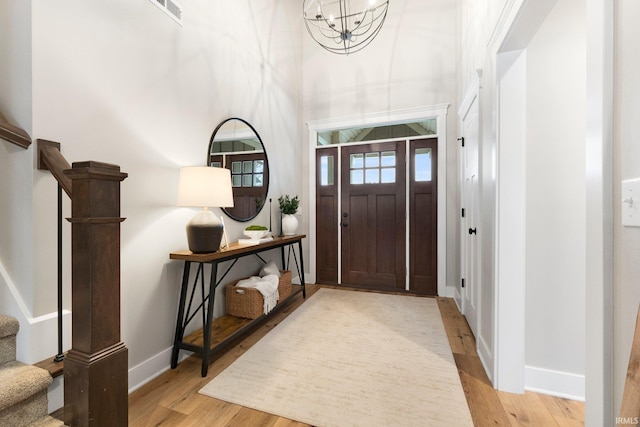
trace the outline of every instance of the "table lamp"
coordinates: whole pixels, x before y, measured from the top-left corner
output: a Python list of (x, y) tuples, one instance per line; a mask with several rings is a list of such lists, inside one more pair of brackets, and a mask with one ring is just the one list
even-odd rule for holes
[(202, 207), (203, 209), (194, 216), (186, 226), (187, 239), (189, 250), (194, 253), (211, 253), (219, 250), (224, 228), (223, 224), (219, 218), (207, 208), (216, 207), (234, 207), (230, 170), (224, 168), (201, 166), (203, 167), (184, 167), (180, 169), (177, 206), (190, 207)]

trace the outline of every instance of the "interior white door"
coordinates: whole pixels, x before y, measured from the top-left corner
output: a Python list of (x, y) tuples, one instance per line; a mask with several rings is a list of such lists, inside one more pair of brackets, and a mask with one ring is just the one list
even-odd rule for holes
[(477, 337), (477, 326), (479, 322), (479, 278), (478, 271), (480, 251), (478, 243), (479, 195), (478, 170), (479, 172), (478, 141), (479, 132), (478, 99), (477, 96), (471, 103), (462, 120), (463, 147), (461, 144), (462, 174), (462, 194), (461, 205), (465, 213), (461, 221), (461, 238), (462, 242), (461, 259), (461, 275), (464, 286), (461, 290), (462, 296), (462, 310), (473, 333)]

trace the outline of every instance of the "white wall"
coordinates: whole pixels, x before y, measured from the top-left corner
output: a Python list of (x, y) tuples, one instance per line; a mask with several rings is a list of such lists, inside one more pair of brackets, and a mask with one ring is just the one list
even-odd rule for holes
[[(31, 317), (32, 313), (9, 303), (14, 299), (7, 285), (12, 280), (21, 284), (21, 288), (17, 290), (30, 307), (34, 297), (33, 261), (32, 200), (31, 196), (33, 159), (34, 148), (26, 150), (1, 140), (0, 145), (0, 194), (2, 198), (0, 205), (0, 288), (3, 296), (0, 300), (0, 310), (4, 309), (3, 313)], [(12, 123), (31, 133), (32, 128), (31, 55), (31, 2), (12, 0), (0, 2), (0, 111)]]
[(586, 40), (584, 2), (577, 0), (559, 0), (528, 45), (527, 56), (526, 236), (525, 353), (526, 374), (525, 388), (580, 398), (584, 397), (585, 349), (585, 249), (586, 211), (585, 134)]
[[(447, 207), (449, 220), (447, 226), (447, 285), (457, 285), (459, 281), (457, 246), (457, 216), (449, 212), (457, 212), (457, 159), (455, 147), (457, 98), (456, 91), (456, 72), (459, 35), (457, 13), (458, 2), (449, 0), (395, 0), (390, 3), (387, 18), (379, 34), (365, 49), (347, 56), (332, 54), (323, 49), (305, 32), (303, 39), (303, 122), (350, 117), (371, 113), (377, 113), (446, 103), (450, 105), (448, 120), (447, 163)], [(304, 141), (304, 158), (309, 159), (309, 144), (315, 145), (314, 141)], [(305, 189), (310, 181), (305, 178)], [(309, 164), (305, 159), (305, 170)]]
[[(59, 2), (33, 2), (33, 120), (32, 137), (61, 141), (63, 154), (70, 162), (92, 160), (118, 164), (129, 176), (122, 184), (122, 215), (128, 219), (122, 225), (122, 338), (129, 349), (130, 386), (135, 386), (168, 366), (174, 328), (182, 264), (169, 259), (169, 252), (187, 247), (184, 226), (196, 210), (175, 207), (179, 166), (205, 164), (210, 134), (220, 121), (231, 116), (243, 117), (253, 124), (263, 139), (271, 165), (270, 197), (301, 192), (301, 47), (302, 28), (298, 3), (282, 0), (267, 4), (258, 0), (226, 2), (193, 1), (184, 3), (184, 26), (179, 26), (149, 1), (89, 2), (67, 0)], [(50, 225), (55, 219), (55, 182), (47, 172), (34, 170), (31, 157), (17, 166), (25, 170), (25, 186), (2, 188), (2, 199), (35, 206), (33, 223), (26, 208), (20, 217), (8, 217), (2, 210), (2, 222), (36, 232), (39, 239), (27, 238), (21, 259), (34, 260), (27, 270), (38, 272), (32, 281), (10, 270), (9, 275), (22, 293), (33, 283), (34, 299), (21, 297), (36, 316), (55, 310), (55, 288), (50, 281), (55, 275), (55, 234)], [(230, 240), (238, 238), (245, 225), (225, 218)], [(3, 240), (0, 262), (8, 264), (14, 256)], [(3, 295), (0, 310), (16, 304)], [(243, 263), (249, 270), (258, 267), (258, 263), (252, 260)], [(248, 274), (239, 267), (228, 279)], [(222, 300), (217, 298), (215, 315), (222, 313)], [(3, 154), (0, 161), (15, 165), (15, 160)], [(255, 221), (268, 222), (267, 210)]]
[[(460, 83), (465, 87), (473, 69), (483, 69), (482, 90), (481, 193), (483, 238), (481, 270), (482, 296), (478, 338), (480, 355), (490, 375), (509, 372), (502, 369), (500, 360), (494, 360), (494, 345), (509, 346), (508, 342), (500, 342), (502, 331), (494, 322), (503, 326), (509, 319), (496, 319), (495, 301), (503, 302), (505, 291), (511, 292), (513, 286), (524, 286), (524, 279), (528, 281), (524, 298), (527, 316), (521, 334), (526, 334), (525, 343), (511, 343), (525, 349), (525, 385), (531, 389), (580, 398), (584, 395), (584, 298), (585, 264), (584, 260), (585, 218), (584, 120), (585, 114), (585, 31), (584, 4), (566, 2), (555, 12), (559, 17), (549, 19), (539, 28), (555, 1), (538, 2), (513, 0), (488, 4), (463, 3), (461, 28), (463, 40)], [(498, 110), (496, 104), (497, 54), (527, 48), (530, 42), (532, 53), (527, 50), (526, 125), (526, 169), (525, 213), (527, 224), (522, 232), (526, 234), (526, 275), (522, 273), (521, 283), (497, 283), (496, 266), (512, 262), (503, 255), (497, 260), (495, 238), (505, 230), (496, 229), (496, 176), (504, 173), (495, 160), (511, 142), (501, 140), (498, 148), (496, 144), (496, 124), (509, 117), (514, 112)], [(567, 259), (568, 265), (559, 263), (542, 250), (549, 244), (555, 251), (559, 241), (562, 249), (571, 251)], [(564, 236), (559, 238), (549, 232), (570, 221), (570, 226), (561, 228)], [(558, 93), (569, 93), (561, 102), (544, 100)], [(575, 49), (562, 56), (554, 36), (560, 38), (561, 47)], [(575, 195), (565, 198), (560, 195), (567, 187), (576, 189)], [(559, 55), (570, 68), (554, 67)], [(551, 216), (539, 211), (549, 203), (553, 206)], [(564, 325), (559, 329), (550, 330), (550, 323)], [(557, 297), (568, 306), (548, 301)], [(567, 99), (578, 100), (576, 105), (569, 104)], [(570, 380), (572, 386), (566, 387), (565, 380)], [(565, 333), (573, 334), (567, 340)], [(567, 134), (571, 144), (566, 143)]]
[(478, 225), (480, 245), (480, 267), (479, 271), (480, 295), (478, 331), (479, 353), (489, 377), (493, 377), (494, 371), (495, 322), (494, 309), (495, 290), (494, 285), (496, 278), (495, 267), (495, 238), (496, 172), (496, 124), (495, 107), (496, 80), (495, 60), (490, 53), (491, 43), (495, 38), (494, 34), (499, 28), (501, 14), (508, 1), (504, 0), (496, 1), (484, 0), (482, 1), (464, 1), (460, 3), (460, 25), (461, 43), (460, 62), (458, 68), (458, 97), (464, 96), (478, 70), (482, 70), (482, 78), (480, 82), (480, 133), (479, 152), (480, 216)]
[(615, 32), (614, 107), (614, 232), (614, 312), (614, 410), (617, 415), (620, 408), (640, 297), (640, 227), (621, 227), (621, 197), (620, 180), (640, 177), (640, 145), (638, 141), (638, 118), (640, 114), (640, 78), (637, 73), (640, 68), (640, 54), (637, 41), (640, 40), (640, 29), (637, 24), (640, 14), (640, 3), (632, 0), (615, 1)]

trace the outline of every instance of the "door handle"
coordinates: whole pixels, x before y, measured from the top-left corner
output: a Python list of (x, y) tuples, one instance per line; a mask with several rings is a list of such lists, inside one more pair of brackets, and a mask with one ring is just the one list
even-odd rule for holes
[(477, 228), (470, 228), (469, 227), (468, 232), (470, 235), (473, 234), (477, 234)]

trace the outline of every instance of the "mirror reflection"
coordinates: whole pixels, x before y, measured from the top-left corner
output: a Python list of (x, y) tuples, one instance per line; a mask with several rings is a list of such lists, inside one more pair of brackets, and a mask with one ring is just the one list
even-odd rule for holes
[(255, 218), (264, 206), (268, 190), (269, 178), (269, 172), (267, 156), (261, 139), (254, 127), (242, 118), (229, 118), (220, 123), (213, 132), (208, 149), (208, 165), (230, 169), (233, 189), (234, 207), (222, 209), (228, 216), (236, 220), (244, 222)]

